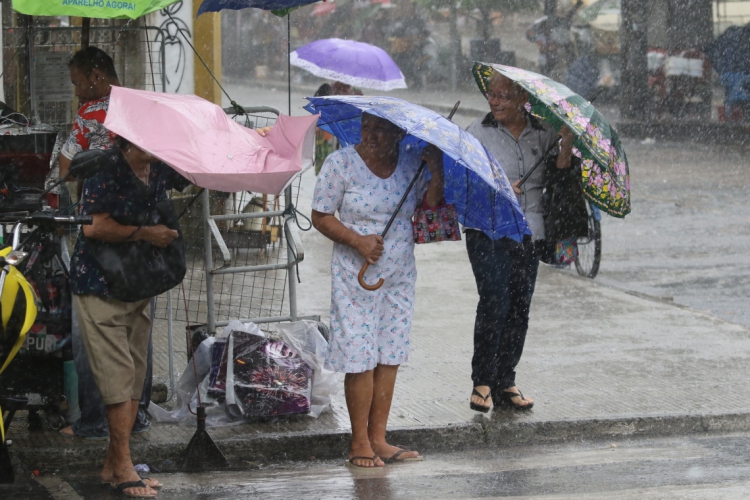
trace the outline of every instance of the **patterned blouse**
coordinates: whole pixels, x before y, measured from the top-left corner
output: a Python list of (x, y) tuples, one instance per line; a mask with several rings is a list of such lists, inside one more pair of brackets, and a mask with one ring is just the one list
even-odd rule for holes
[[(112, 164), (84, 182), (80, 211), (82, 215), (92, 215), (98, 213), (109, 213), (114, 220), (134, 219), (148, 211), (148, 205), (137, 183), (141, 182), (118, 150), (114, 150), (109, 158)], [(76, 295), (89, 294), (104, 296), (110, 295), (106, 281), (96, 260), (87, 247), (86, 238), (80, 230), (71, 260), (71, 292)], [(148, 188), (149, 198), (153, 204), (168, 198), (168, 193), (170, 189), (183, 190), (190, 184), (188, 180), (182, 177), (174, 170), (162, 162), (156, 162), (151, 165)], [(146, 224), (156, 222), (152, 220)]]
[(90, 101), (81, 106), (76, 116), (70, 135), (61, 150), (61, 154), (70, 160), (79, 152), (91, 149), (109, 149), (113, 146), (114, 134), (107, 130), (103, 124), (107, 114), (110, 98), (107, 96), (102, 98)]

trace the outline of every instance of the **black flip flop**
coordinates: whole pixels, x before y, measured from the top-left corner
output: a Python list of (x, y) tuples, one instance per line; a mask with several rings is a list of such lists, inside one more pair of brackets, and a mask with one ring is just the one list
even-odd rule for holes
[[(102, 481), (101, 484), (103, 486), (108, 486), (112, 488), (112, 489), (116, 489), (117, 485), (116, 484), (112, 482)], [(146, 484), (146, 486), (151, 488), (155, 490), (160, 490), (163, 486), (164, 485), (160, 483), (157, 485), (152, 485)], [(143, 476), (139, 474), (141, 481), (157, 481), (158, 483), (158, 480), (152, 480), (151, 478)]]
[(399, 458), (402, 454), (411, 452), (411, 450), (401, 449), (395, 453), (391, 457), (382, 461), (386, 464), (394, 464), (399, 463), (414, 462), (423, 461), (424, 457), (420, 455), (413, 457)]
[(518, 393), (504, 391), (493, 396), (493, 404), (497, 407), (502, 408), (506, 408), (518, 411), (527, 411), (531, 409), (534, 404), (533, 402), (526, 405), (520, 405), (511, 400), (515, 397), (520, 397), (524, 401), (526, 400), (519, 389)]
[[(470, 402), (470, 409), (484, 413), (488, 413), (491, 407)], [(481, 394), (474, 388), (472, 391), (472, 396), (476, 396), (482, 399), (486, 402), (491, 396), (491, 392), (484, 396)]]
[(141, 480), (137, 481), (133, 481), (121, 483), (115, 486), (116, 491), (127, 497), (136, 498), (154, 498), (158, 495), (130, 494), (123, 491), (130, 488), (148, 488), (148, 486)]
[(148, 477), (140, 476), (140, 474), (139, 475), (142, 481), (155, 481), (159, 484), (155, 485), (146, 485), (155, 490), (158, 490), (162, 488), (164, 484), (159, 483), (158, 480), (154, 480)]

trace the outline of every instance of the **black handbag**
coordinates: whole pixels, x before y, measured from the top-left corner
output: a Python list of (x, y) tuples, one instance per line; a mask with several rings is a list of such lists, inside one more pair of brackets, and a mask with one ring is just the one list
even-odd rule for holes
[(545, 239), (538, 252), (540, 261), (550, 264), (554, 264), (557, 243), (566, 240), (588, 236), (588, 217), (581, 179), (581, 159), (573, 155), (570, 168), (560, 169), (556, 168), (557, 155), (550, 158), (546, 165), (545, 181), (543, 199), (543, 214), (545, 230)]
[(183, 236), (172, 201), (166, 200), (156, 203), (150, 201), (146, 187), (140, 180), (135, 180), (148, 206), (148, 210), (137, 217), (112, 217), (117, 223), (124, 225), (147, 226), (161, 224), (178, 231), (179, 235), (166, 248), (160, 248), (145, 241), (111, 243), (86, 237), (86, 244), (94, 258), (98, 262), (111, 294), (115, 299), (127, 302), (134, 302), (159, 295), (173, 288), (181, 283), (186, 273), (186, 265)]

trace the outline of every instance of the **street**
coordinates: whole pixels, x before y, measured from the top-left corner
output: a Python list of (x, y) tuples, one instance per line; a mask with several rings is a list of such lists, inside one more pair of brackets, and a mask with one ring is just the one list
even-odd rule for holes
[[(353, 472), (343, 466), (343, 460), (280, 464), (266, 467), (249, 466), (247, 470), (229, 472), (194, 474), (152, 474), (164, 484), (159, 499), (300, 499), (311, 500), (356, 499), (360, 500), (518, 498), (551, 499), (664, 499), (745, 499), (750, 491), (750, 434), (722, 437), (671, 438), (652, 440), (622, 440), (603, 442), (578, 442), (557, 446), (538, 446), (428, 455), (424, 462), (390, 466), (375, 472)], [(12, 489), (0, 485), (0, 496), (16, 500), (35, 499), (73, 500), (119, 498), (92, 475), (62, 474), (40, 476), (38, 480), (21, 481)]]
[(742, 148), (691, 143), (687, 142), (643, 144), (637, 141), (624, 141), (631, 172), (633, 211), (623, 221), (605, 216), (602, 221), (603, 241), (602, 267), (597, 281), (615, 287), (652, 296), (659, 299), (706, 312), (721, 319), (750, 327), (750, 312), (747, 307), (750, 294), (750, 261), (747, 250), (750, 244), (750, 209), (745, 202), (749, 185), (750, 166), (747, 161), (747, 150)]

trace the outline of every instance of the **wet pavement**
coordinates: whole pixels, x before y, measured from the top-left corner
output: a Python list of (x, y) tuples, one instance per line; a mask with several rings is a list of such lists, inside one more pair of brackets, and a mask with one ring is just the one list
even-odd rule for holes
[[(750, 488), (750, 435), (741, 434), (732, 436), (602, 441), (582, 441), (556, 446), (515, 447), (458, 453), (429, 454), (424, 462), (389, 466), (377, 471), (353, 471), (345, 467), (341, 460), (281, 464), (232, 472), (188, 474), (150, 474), (165, 485), (158, 497), (164, 500), (261, 498), (267, 500), (295, 498), (314, 500), (356, 499), (360, 500), (518, 498), (551, 499), (663, 499), (746, 499)], [(0, 486), (0, 496), (10, 493), (14, 499), (42, 499), (69, 500), (122, 498), (99, 484), (91, 473), (70, 473), (63, 471), (54, 475), (44, 474), (36, 479), (24, 478), (12, 486)]]
[(750, 206), (747, 202), (747, 194), (750, 187), (750, 167), (747, 148), (674, 142), (643, 144), (639, 141), (626, 141), (625, 146), (631, 166), (633, 213), (623, 220), (606, 217), (602, 220), (603, 242), (603, 258), (598, 282), (658, 297), (705, 312), (723, 319), (750, 327), (750, 257)]

